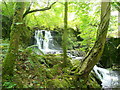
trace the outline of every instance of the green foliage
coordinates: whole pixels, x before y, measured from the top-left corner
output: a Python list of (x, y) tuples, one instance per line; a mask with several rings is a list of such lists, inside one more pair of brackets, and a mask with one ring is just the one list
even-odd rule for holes
[(4, 88), (9, 88), (7, 89), (13, 88), (17, 85), (13, 82), (4, 82), (3, 85)]
[[(82, 33), (77, 36), (81, 36), (84, 40), (83, 42), (77, 43), (73, 41), (72, 43), (71, 41), (75, 38), (71, 37), (68, 38), (71, 44), (71, 45), (75, 44), (74, 45), (79, 43), (82, 46), (86, 48), (84, 49), (83, 47), (81, 50), (87, 50), (85, 49), (90, 50), (91, 49), (96, 39), (96, 35), (95, 37), (97, 31), (97, 27), (99, 23), (99, 18), (98, 18), (100, 13), (99, 10), (100, 6), (96, 4), (90, 3), (76, 2), (78, 3), (74, 2), (70, 2), (68, 6), (68, 27), (71, 27), (75, 29), (76, 25), (80, 30), (78, 31)], [(28, 25), (31, 27), (37, 26), (37, 27), (41, 28), (41, 26), (43, 26), (52, 30), (53, 29), (57, 27), (63, 28), (63, 19), (64, 17), (63, 12), (64, 8), (63, 4), (59, 3), (56, 3), (50, 10), (42, 12), (39, 12), (33, 13), (27, 16), (26, 19), (28, 21)], [(97, 5), (95, 9), (96, 11), (97, 12), (93, 11), (93, 5)], [(39, 8), (41, 8), (40, 6)]]
[[(81, 32), (83, 32), (79, 35), (86, 40), (80, 44), (83, 46), (85, 45), (89, 48), (91, 48), (93, 45), (95, 39), (96, 31), (97, 27), (95, 26), (98, 26), (99, 22), (100, 21), (98, 17), (100, 17), (100, 4), (98, 3), (86, 2), (88, 3), (82, 2), (69, 2), (68, 21), (68, 26), (71, 27), (75, 28), (75, 26), (77, 26), (79, 27)], [(39, 27), (43, 26), (47, 28), (54, 29), (56, 27), (63, 27), (63, 8), (64, 10), (63, 4), (59, 3), (55, 3), (57, 4), (53, 5), (51, 9), (47, 11), (31, 13), (32, 14), (27, 15), (26, 20), (26, 24), (31, 27), (35, 27), (35, 26)], [(15, 2), (6, 2), (6, 5), (3, 1), (2, 5), (3, 9), (3, 15), (8, 15), (13, 16)], [(44, 6), (44, 4), (46, 5), (46, 3), (44, 3), (40, 7), (40, 5), (36, 3), (35, 2), (31, 8), (31, 10), (34, 9), (43, 8)], [(112, 18), (111, 25), (115, 23), (112, 21), (116, 19)], [(115, 26), (111, 28), (116, 28)], [(91, 43), (90, 44), (90, 45), (87, 44)], [(95, 6), (94, 8), (92, 7)], [(88, 43), (86, 42), (89, 41)]]
[[(33, 48), (37, 45), (33, 45), (33, 46), (28, 47), (25, 49), (19, 49), (19, 57), (15, 64), (14, 72), (14, 76), (12, 81), (8, 80), (3, 80), (3, 85), (5, 89), (8, 88), (48, 88), (52, 87), (57, 88), (70, 88), (81, 87), (81, 84), (79, 84), (83, 82), (83, 80), (81, 79), (78, 81), (76, 81), (75, 77), (72, 75), (70, 75), (71, 69), (72, 68), (71, 61), (70, 61), (68, 66), (63, 68), (63, 64), (62, 66), (63, 60), (62, 55), (54, 55), (50, 54), (46, 55), (39, 55), (34, 52), (35, 49)], [(76, 61), (74, 62), (73, 60), (72, 64), (73, 63), (77, 65), (78, 65), (79, 61), (78, 60)], [(83, 85), (82, 87), (86, 88), (86, 85)]]
[(7, 40), (1, 40), (0, 46), (0, 50), (2, 50), (1, 54), (0, 55), (2, 61), (5, 57), (8, 50), (9, 44), (9, 40), (5, 39)]
[(118, 2), (112, 2), (112, 6), (114, 6), (120, 13), (120, 3)]
[[(52, 8), (54, 8), (49, 10), (50, 11), (46, 11), (36, 12), (31, 14), (26, 17), (27, 21), (29, 26), (31, 27), (38, 26), (36, 27), (45, 26), (46, 28), (50, 28), (48, 27), (52, 28), (58, 26), (60, 26), (62, 24), (63, 25), (62, 21), (63, 23), (62, 17), (63, 19), (63, 15), (59, 13), (63, 12), (63, 5), (59, 4), (55, 4)], [(39, 6), (38, 6), (38, 8), (43, 8)], [(49, 20), (48, 18), (49, 16)]]
[(13, 16), (15, 10), (14, 5), (17, 3), (15, 2), (4, 2), (3, 0), (2, 5), (2, 15), (10, 17)]
[(58, 88), (68, 88), (69, 86), (69, 84), (65, 81), (67, 80), (62, 79), (64, 80), (55, 79), (53, 80), (51, 82), (51, 80), (46, 83), (48, 84), (51, 89), (51, 87)]
[(86, 87), (93, 88), (101, 88), (101, 87), (98, 83), (102, 82), (98, 79), (97, 78), (97, 77), (93, 71), (92, 71), (89, 76), (87, 84), (88, 86)]
[[(68, 27), (75, 29), (77, 27), (79, 28), (79, 32), (82, 32), (77, 37), (81, 36), (84, 40), (83, 42), (76, 42), (74, 37), (68, 36), (69, 38), (68, 37), (69, 44), (70, 46), (68, 46), (71, 50), (72, 46), (71, 48), (72, 45), (78, 46), (76, 45), (79, 45), (84, 48), (80, 48), (80, 50), (88, 52), (86, 51), (88, 51), (92, 48), (94, 43), (96, 39), (97, 28), (99, 24), (100, 20), (99, 18), (100, 16), (100, 3), (98, 2), (95, 3), (91, 2), (69, 2), (68, 9)], [(64, 16), (63, 12), (64, 10), (64, 5), (61, 3), (57, 2), (57, 3), (53, 5), (51, 9), (46, 11), (42, 11), (36, 12), (29, 14), (25, 17), (25, 21), (26, 25), (27, 25), (32, 28), (35, 27), (39, 27), (41, 29), (45, 29), (54, 30), (54, 28), (63, 28), (64, 24), (63, 22)], [(6, 4), (3, 3), (3, 14), (5, 15), (12, 15), (13, 12), (14, 12), (14, 8), (12, 7), (15, 5), (15, 1), (14, 3), (6, 2), (8, 6), (10, 6), (9, 10), (8, 9), (7, 11)], [(111, 17), (111, 23), (109, 31), (111, 32), (112, 31), (117, 30), (116, 24), (117, 25), (116, 21), (116, 17), (112, 16), (114, 17)], [(48, 3), (44, 3), (40, 4), (36, 2), (31, 6), (31, 10), (36, 9), (44, 8), (47, 4)], [(22, 37), (25, 38), (21, 40), (27, 39), (26, 41), (28, 41), (28, 39), (25, 37), (29, 37), (31, 36), (28, 32), (28, 30), (23, 30), (22, 35), (23, 33)], [(29, 3), (27, 3), (26, 6), (27, 8), (29, 5)], [(8, 14), (8, 10), (9, 11), (12, 14)], [(50, 5), (53, 2), (49, 2)], [(12, 10), (11, 12), (10, 10)], [(26, 33), (27, 31), (27, 35)], [(44, 27), (46, 28), (43, 28)]]
[(119, 64), (119, 51), (120, 53), (119, 48), (116, 47), (119, 45), (120, 39), (118, 38), (110, 38), (106, 43), (104, 49), (103, 54), (102, 54), (100, 62), (103, 67), (108, 68), (112, 67), (113, 66), (117, 66), (115, 67), (119, 66), (120, 62)]

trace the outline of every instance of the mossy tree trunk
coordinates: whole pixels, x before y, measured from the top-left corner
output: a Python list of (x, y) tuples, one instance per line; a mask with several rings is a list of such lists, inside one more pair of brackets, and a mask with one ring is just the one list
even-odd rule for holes
[(120, 38), (120, 11), (118, 11), (118, 38)]
[(81, 62), (80, 65), (76, 70), (77, 73), (76, 74), (80, 76), (86, 81), (89, 74), (93, 68), (98, 62), (102, 54), (104, 47), (106, 39), (106, 37), (108, 29), (110, 18), (110, 9), (111, 7), (110, 2), (101, 2), (101, 20), (98, 30), (98, 36), (93, 48), (91, 50), (87, 55)]
[(7, 75), (12, 76), (13, 75), (14, 63), (18, 56), (19, 41), (20, 39), (20, 33), (22, 30), (24, 26), (23, 20), (22, 16), (23, 18), (23, 14), (25, 9), (25, 2), (16, 2), (15, 9), (14, 17), (13, 18), (13, 22), (11, 27), (10, 40), (10, 44), (8, 52), (5, 59), (3, 63), (3, 77)]
[(63, 55), (64, 59), (63, 58), (64, 61), (64, 66), (66, 66), (67, 62), (67, 45), (68, 47), (67, 42), (67, 18), (68, 14), (67, 16), (68, 8), (68, 4), (67, 0), (65, 0), (65, 4), (64, 15), (64, 30), (62, 39), (63, 41), (62, 48), (63, 46), (63, 53), (64, 57)]
[(26, 11), (25, 11), (27, 4), (24, 2), (17, 2), (17, 0), (16, 1), (15, 10), (14, 14), (13, 21), (11, 28), (10, 39), (10, 44), (8, 52), (5, 59), (3, 63), (3, 78), (6, 78), (8, 76), (13, 76), (13, 72), (15, 60), (17, 60), (18, 56), (18, 52), (20, 41), (20, 37), (22, 36), (21, 34), (25, 31), (22, 31), (27, 29), (25, 23), (24, 23), (25, 21), (23, 20), (25, 16), (31, 13), (39, 11), (45, 11), (51, 9), (51, 7), (57, 2), (52, 3), (50, 6), (40, 9), (30, 10), (31, 4), (32, 3), (28, 3), (30, 4)]

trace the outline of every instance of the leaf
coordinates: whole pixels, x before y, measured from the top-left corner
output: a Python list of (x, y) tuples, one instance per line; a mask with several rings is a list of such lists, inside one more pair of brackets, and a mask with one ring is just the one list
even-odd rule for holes
[(18, 23), (14, 23), (17, 25), (24, 24), (21, 22), (16, 22)]

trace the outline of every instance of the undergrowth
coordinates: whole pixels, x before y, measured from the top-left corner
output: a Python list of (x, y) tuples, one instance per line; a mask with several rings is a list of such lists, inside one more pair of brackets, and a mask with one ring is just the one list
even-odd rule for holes
[[(63, 67), (63, 55), (61, 54), (49, 54), (45, 55), (40, 51), (38, 52), (42, 54), (37, 54), (35, 49), (37, 49), (33, 47), (35, 46), (31, 46), (25, 49), (20, 49), (19, 52), (18, 58), (15, 63), (14, 72), (14, 76), (11, 78), (13, 79), (3, 80), (2, 86), (3, 84), (3, 88), (82, 88), (93, 88), (100, 87), (97, 82), (96, 82), (94, 78), (90, 79), (89, 80), (86, 85), (82, 85), (83, 80), (81, 79), (76, 79), (76, 76), (75, 76), (71, 74), (71, 70), (73, 67), (77, 67), (79, 62), (77, 61), (79, 60), (75, 60), (71, 62), (71, 58), (67, 58), (69, 62), (67, 66), (65, 67)], [(5, 55), (5, 52), (4, 53)], [(3, 58), (4, 60), (4, 57)], [(8, 77), (9, 79), (9, 76)]]

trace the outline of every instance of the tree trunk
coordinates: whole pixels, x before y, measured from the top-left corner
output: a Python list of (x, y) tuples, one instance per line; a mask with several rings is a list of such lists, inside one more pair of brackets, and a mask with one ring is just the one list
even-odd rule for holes
[(63, 58), (64, 62), (64, 67), (67, 63), (67, 18), (68, 14), (67, 16), (68, 8), (68, 4), (67, 0), (65, 0), (65, 7), (64, 11), (65, 9), (64, 14), (64, 27), (63, 40), (63, 48), (64, 60)]
[(81, 76), (86, 82), (88, 76), (90, 72), (93, 68), (98, 62), (102, 54), (104, 47), (106, 39), (106, 37), (108, 29), (110, 18), (110, 11), (111, 5), (110, 7), (110, 2), (101, 2), (101, 20), (100, 25), (98, 29), (98, 37), (94, 45), (94, 46), (84, 59), (81, 61), (80, 66), (76, 69), (77, 75)]
[(49, 7), (46, 7), (41, 9), (31, 10), (30, 12), (30, 6), (27, 11), (26, 9), (26, 12), (24, 12), (26, 8), (25, 6), (26, 6), (25, 2), (16, 2), (15, 11), (13, 19), (13, 22), (11, 27), (10, 40), (10, 44), (8, 52), (4, 61), (3, 62), (3, 79), (6, 75), (6, 78), (8, 74), (8, 76), (12, 76), (13, 74), (13, 72), (15, 60), (17, 60), (18, 56), (18, 52), (19, 46), (20, 43), (19, 43), (21, 35), (21, 33), (24, 31), (22, 30), (26, 30), (26, 24), (25, 26), (23, 18), (28, 14), (39, 11), (45, 11), (51, 9), (51, 7), (57, 2), (52, 3)]
[(118, 38), (120, 38), (120, 11), (118, 11)]
[(13, 75), (14, 63), (18, 56), (19, 41), (20, 39), (20, 32), (22, 31), (22, 27), (24, 27), (23, 20), (23, 14), (25, 9), (24, 5), (25, 7), (25, 3), (23, 2), (16, 2), (15, 11), (13, 19), (13, 22), (11, 27), (10, 40), (10, 44), (8, 52), (5, 59), (3, 63), (3, 77), (7, 75), (12, 76)]

